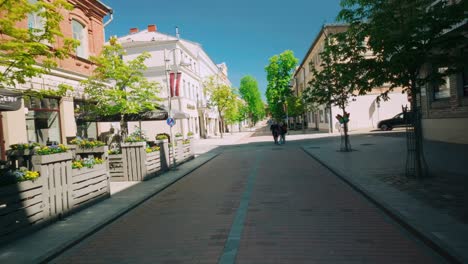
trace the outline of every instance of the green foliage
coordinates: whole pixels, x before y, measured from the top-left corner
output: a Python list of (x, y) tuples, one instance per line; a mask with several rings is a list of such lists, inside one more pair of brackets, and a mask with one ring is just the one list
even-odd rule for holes
[(267, 79), (268, 83), (266, 92), (266, 96), (269, 109), (273, 117), (282, 118), (285, 114), (283, 105), (287, 97), (291, 94), (290, 83), (293, 71), (299, 60), (294, 56), (294, 54), (291, 50), (287, 50), (282, 53), (278, 55), (275, 55), (269, 59), (269, 64), (265, 68), (267, 75)]
[(325, 39), (324, 48), (320, 54), (321, 62), (319, 71), (315, 67), (312, 71), (313, 78), (308, 87), (304, 92), (304, 99), (309, 103), (332, 105), (337, 106), (344, 110), (348, 104), (349, 100), (358, 95), (365, 94), (372, 88), (371, 83), (367, 81), (368, 69), (367, 71), (368, 60), (365, 56), (367, 49), (365, 45), (362, 45), (363, 39), (361, 39), (351, 31), (347, 31), (330, 35)]
[(147, 68), (144, 62), (151, 56), (145, 52), (138, 56), (134, 59), (127, 62), (122, 59), (125, 54), (123, 47), (119, 44), (115, 38), (112, 38), (109, 45), (104, 46), (102, 53), (97, 57), (92, 57), (91, 60), (98, 65), (90, 78), (82, 82), (85, 88), (85, 92), (89, 95), (89, 99), (95, 103), (93, 111), (99, 114), (106, 115), (122, 114), (121, 126), (125, 137), (127, 124), (123, 120), (125, 115), (130, 114), (134, 114), (148, 110), (154, 110), (158, 103), (161, 99), (157, 95), (160, 89), (158, 83), (148, 81), (144, 76), (144, 72)]
[(112, 150), (108, 150), (108, 155), (116, 155), (121, 154), (121, 151), (118, 149), (110, 149)]
[(72, 169), (80, 169), (84, 167), (87, 168), (92, 168), (96, 165), (105, 163), (104, 162), (104, 160), (99, 158), (86, 158), (82, 159), (76, 160), (72, 162)]
[(248, 107), (245, 105), (243, 101), (238, 98), (236, 98), (228, 107), (225, 111), (224, 118), (227, 124), (233, 124), (244, 121), (248, 110)]
[(143, 130), (141, 130), (141, 128), (137, 126), (135, 126), (135, 131), (128, 136), (124, 141), (127, 143), (142, 142), (146, 142), (147, 140), (147, 138)]
[(191, 131), (190, 130), (187, 134), (187, 136), (192, 136), (195, 134)]
[[(419, 93), (422, 86), (433, 81), (442, 82), (443, 75), (450, 74), (464, 66), (468, 66), (468, 53), (462, 53), (461, 49), (466, 47), (467, 39), (461, 32), (455, 33), (457, 29), (450, 33), (456, 24), (463, 23), (468, 17), (468, 1), (459, 1), (450, 5), (446, 1), (420, 0), (342, 0), (341, 4), (343, 8), (338, 18), (350, 24), (351, 30), (361, 35), (368, 37), (368, 45), (374, 56), (374, 66), (367, 69), (373, 73), (369, 75), (368, 81), (373, 82), (375, 86), (390, 82), (392, 90), (395, 87), (402, 87), (406, 90), (410, 90), (414, 94)], [(444, 73), (432, 71), (424, 75), (419, 74), (426, 63), (436, 66), (450, 66), (448, 71)], [(389, 91), (382, 95), (385, 100)]]
[(157, 135), (156, 135), (155, 139), (158, 140), (164, 140), (170, 138), (165, 134), (159, 134)]
[(91, 141), (84, 139), (78, 138), (76, 138), (70, 141), (70, 143), (74, 145), (77, 145), (78, 147), (87, 149), (91, 148), (104, 146), (106, 145), (104, 142), (96, 140)]
[(68, 151), (68, 149), (65, 145), (61, 144), (58, 145), (48, 146), (37, 147), (35, 150), (35, 154), (40, 155), (49, 155), (59, 153), (63, 153)]
[[(228, 85), (218, 83), (212, 75), (204, 84), (204, 91), (210, 95), (210, 100), (209, 104), (217, 108), (221, 121), (223, 128), (224, 126), (224, 114), (227, 109), (232, 106), (235, 100), (236, 96), (233, 91), (231, 87), (227, 86)], [(221, 131), (221, 138), (222, 134), (223, 129)]]
[(253, 123), (257, 122), (265, 117), (265, 111), (262, 99), (261, 100), (261, 95), (259, 90), (257, 81), (254, 77), (250, 76), (244, 76), (241, 80), (239, 91), (242, 98), (247, 104), (245, 108), (239, 110), (245, 110), (247, 115), (250, 117)]
[(182, 133), (179, 132), (175, 134), (175, 137), (178, 138), (183, 136)]
[[(2, 68), (2, 73), (0, 76), (0, 84), (9, 87), (14, 87), (18, 84), (23, 84), (29, 78), (49, 72), (50, 69), (57, 66), (56, 60), (66, 58), (71, 51), (79, 44), (78, 41), (68, 38), (64, 38), (60, 28), (60, 23), (63, 19), (62, 12), (63, 9), (71, 10), (74, 6), (65, 0), (43, 1), (38, 1), (33, 3), (26, 0), (3, 0), (0, 4), (0, 32), (2, 36), (0, 39), (0, 65)], [(34, 14), (41, 18), (43, 24), (38, 28), (19, 28), (17, 24), (28, 19), (29, 14)], [(41, 67), (36, 66), (37, 61), (40, 61)], [(60, 37), (60, 45), (56, 42)]]
[(36, 147), (40, 147), (40, 144), (38, 143), (20, 143), (18, 144), (14, 144), (10, 145), (10, 149), (15, 150), (31, 150), (35, 148)]
[(146, 147), (146, 153), (150, 153), (155, 152), (160, 150), (160, 147), (158, 146), (155, 146), (151, 147)]
[(288, 116), (292, 117), (296, 117), (302, 115), (304, 112), (304, 105), (301, 97), (297, 97), (297, 96), (292, 95), (287, 98), (288, 114)]

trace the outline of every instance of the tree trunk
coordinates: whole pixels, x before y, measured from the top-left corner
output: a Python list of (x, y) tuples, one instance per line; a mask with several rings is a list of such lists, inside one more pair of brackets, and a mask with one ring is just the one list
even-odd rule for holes
[[(342, 145), (342, 151), (346, 152), (350, 152), (351, 151), (351, 147), (348, 132), (348, 121), (347, 123), (345, 119), (345, 122), (343, 123), (344, 135), (344, 148)], [(346, 114), (345, 107), (343, 107), (342, 110), (343, 114), (343, 118), (345, 118)], [(331, 120), (330, 121), (331, 123)]]
[(427, 165), (425, 161), (423, 150), (423, 140), (421, 118), (420, 108), (417, 104), (417, 96), (419, 96), (417, 89), (416, 78), (411, 79), (411, 101), (412, 127), (413, 131), (409, 130), (407, 136), (407, 157), (406, 172), (407, 176), (413, 176), (420, 179), (427, 177)]
[(125, 121), (125, 115), (123, 114), (121, 114), (120, 126), (121, 130), (121, 142), (122, 142), (127, 138), (128, 132), (128, 122)]
[(221, 111), (219, 111), (220, 125), (220, 134), (221, 138), (223, 138), (224, 126), (224, 120), (221, 114)]

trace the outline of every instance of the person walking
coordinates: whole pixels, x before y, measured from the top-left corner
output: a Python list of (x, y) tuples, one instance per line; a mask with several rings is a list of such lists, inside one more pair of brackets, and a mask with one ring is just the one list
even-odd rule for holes
[(287, 132), (287, 127), (286, 123), (281, 122), (279, 126), (280, 136), (280, 144), (285, 144), (285, 136)]
[(270, 129), (272, 133), (274, 139), (274, 143), (277, 144), (278, 144), (279, 129), (280, 129), (278, 124), (274, 121), (273, 120), (271, 127), (270, 125)]

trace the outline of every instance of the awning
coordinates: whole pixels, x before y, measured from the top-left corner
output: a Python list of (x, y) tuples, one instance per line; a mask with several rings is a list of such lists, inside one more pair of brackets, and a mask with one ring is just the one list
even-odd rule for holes
[[(150, 110), (146, 111), (136, 114), (129, 114), (125, 115), (125, 121), (155, 121), (166, 120), (168, 117), (168, 112), (164, 108), (158, 107), (154, 110)], [(120, 122), (121, 118), (121, 114), (109, 115), (100, 115), (95, 113), (89, 112), (81, 113), (75, 115), (75, 120), (77, 123), (92, 122)]]
[(189, 114), (176, 109), (172, 109), (171, 111), (172, 113), (172, 117), (175, 119), (189, 119), (190, 117), (190, 115)]
[(0, 111), (15, 111), (20, 109), (21, 107), (21, 100), (22, 94), (20, 93), (11, 91), (6, 89), (0, 88)]

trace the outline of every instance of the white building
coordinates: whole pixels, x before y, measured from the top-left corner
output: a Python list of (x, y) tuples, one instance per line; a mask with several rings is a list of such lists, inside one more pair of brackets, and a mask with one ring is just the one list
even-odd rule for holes
[[(178, 89), (171, 100), (172, 109), (180, 115), (184, 115), (188, 118), (177, 119), (172, 133), (178, 132), (186, 136), (188, 132), (193, 132), (196, 137), (205, 137), (218, 134), (219, 124), (217, 110), (208, 108), (209, 96), (204, 93), (203, 84), (210, 76), (215, 76), (218, 82), (231, 86), (227, 73), (227, 67), (225, 63), (215, 64), (204, 50), (200, 44), (181, 38), (158, 32), (156, 25), (150, 25), (144, 30), (140, 31), (136, 28), (132, 28), (129, 35), (117, 38), (127, 52), (123, 60), (132, 60), (142, 53), (147, 51), (152, 57), (145, 62), (148, 68), (145, 74), (148, 80), (158, 82), (162, 88), (159, 96), (164, 99), (162, 103), (168, 108), (168, 103), (170, 76), (167, 70), (181, 73)], [(165, 121), (142, 122), (142, 128), (150, 138), (154, 138), (155, 134), (162, 133), (169, 133), (169, 127)], [(129, 124), (130, 133), (136, 124)]]

